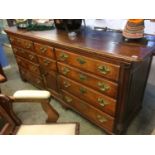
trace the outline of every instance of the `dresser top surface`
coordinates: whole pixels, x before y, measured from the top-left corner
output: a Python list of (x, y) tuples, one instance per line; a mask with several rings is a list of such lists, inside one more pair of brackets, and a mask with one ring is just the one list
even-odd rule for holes
[(64, 31), (53, 29), (55, 30), (41, 31), (33, 31), (19, 30), (15, 27), (11, 27), (4, 30), (8, 33), (9, 33), (28, 37), (36, 39), (44, 40), (48, 42), (52, 42), (53, 43), (62, 45), (62, 46), (85, 50), (94, 53), (100, 54), (104, 56), (109, 56), (109, 57), (122, 59), (128, 61), (136, 61), (143, 60), (143, 59), (154, 51), (155, 51), (155, 36), (145, 35), (143, 39), (135, 40), (131, 40), (125, 41), (123, 37), (122, 38), (122, 33), (118, 32), (114, 32), (108, 31), (107, 32), (103, 31), (99, 31), (95, 30), (90, 27), (82, 27), (75, 37), (69, 37), (68, 33)]

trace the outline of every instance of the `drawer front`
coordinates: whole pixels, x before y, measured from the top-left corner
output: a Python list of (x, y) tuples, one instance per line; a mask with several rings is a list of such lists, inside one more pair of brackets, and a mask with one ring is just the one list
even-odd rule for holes
[(93, 88), (94, 89), (100, 91), (100, 92), (114, 98), (118, 97), (117, 96), (117, 92), (118, 84), (115, 83), (93, 75), (85, 72), (80, 71), (80, 70), (69, 66), (63, 63), (58, 62), (58, 67), (59, 73), (63, 75), (76, 81)]
[(31, 72), (30, 72), (27, 70), (21, 67), (19, 67), (20, 72), (23, 79), (29, 82), (35, 86), (39, 88), (45, 88), (44, 83), (41, 77), (39, 76), (37, 76)]
[(20, 56), (29, 60), (30, 61), (32, 61), (34, 63), (38, 63), (38, 61), (36, 55), (32, 52), (28, 51), (18, 47), (13, 46), (12, 48), (15, 55)]
[(67, 91), (85, 101), (89, 103), (95, 107), (113, 116), (114, 116), (115, 112), (115, 110), (116, 100), (113, 99), (104, 95), (85, 86), (62, 76), (61, 75), (59, 80), (60, 84), (60, 88)]
[(40, 71), (39, 66), (40, 65), (34, 64), (30, 62), (25, 59), (18, 56), (16, 56), (16, 60), (19, 66), (21, 66), (27, 69), (28, 71), (38, 75), (40, 75)]
[(62, 50), (58, 49), (56, 49), (56, 56), (58, 61), (64, 62), (70, 65), (91, 73), (105, 77), (113, 80), (118, 81), (119, 75), (120, 66), (108, 63), (103, 61), (97, 60), (76, 54)]
[(24, 48), (25, 49), (33, 51), (34, 50), (33, 43), (32, 41), (24, 39), (18, 38), (17, 37), (16, 45), (17, 45)]
[(23, 47), (25, 49), (33, 51), (34, 50), (33, 43), (32, 41), (24, 39), (19, 38), (11, 35), (10, 37), (9, 35), (9, 39), (12, 45), (18, 45), (16, 46)]
[(53, 47), (48, 46), (36, 43), (34, 44), (35, 48), (35, 51), (39, 54), (46, 57), (51, 58), (55, 60), (55, 55), (54, 54)]
[(46, 72), (57, 71), (56, 62), (55, 60), (45, 58), (45, 57), (38, 56), (38, 58), (40, 65), (42, 73), (46, 73), (44, 74), (48, 73)]
[(82, 101), (76, 97), (70, 94), (63, 90), (62, 89), (63, 98), (65, 102), (69, 105), (76, 111), (80, 113), (88, 119), (101, 127), (106, 129), (111, 132), (112, 132), (113, 128), (114, 120), (114, 118), (93, 107), (85, 102)]
[(15, 55), (20, 56), (24, 58), (26, 58), (27, 55), (24, 49), (12, 46), (13, 51)]

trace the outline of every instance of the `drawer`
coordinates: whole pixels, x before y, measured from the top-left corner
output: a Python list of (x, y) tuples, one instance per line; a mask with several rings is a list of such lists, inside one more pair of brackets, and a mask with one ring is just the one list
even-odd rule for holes
[(87, 57), (77, 54), (69, 52), (64, 50), (56, 49), (56, 54), (57, 60), (68, 64), (70, 65), (91, 73), (105, 77), (112, 80), (118, 81), (119, 75), (120, 66), (118, 65), (116, 65), (102, 61)]
[(16, 56), (16, 60), (19, 66), (21, 66), (27, 69), (27, 71), (32, 72), (34, 74), (40, 75), (40, 72), (39, 65), (35, 64), (30, 62), (25, 59), (18, 56)]
[(36, 43), (34, 44), (35, 48), (35, 51), (39, 54), (46, 57), (51, 58), (55, 60), (55, 55), (54, 54), (53, 47), (48, 46), (41, 44)]
[(28, 70), (21, 67), (19, 67), (20, 75), (21, 73), (22, 79), (23, 79), (29, 82), (35, 86), (39, 88), (45, 88), (43, 80), (40, 76), (37, 76), (31, 72), (28, 71)]
[(113, 116), (115, 115), (115, 112), (116, 100), (113, 99), (98, 92), (81, 84), (69, 79), (62, 76), (60, 76), (59, 81), (60, 85), (60, 89), (66, 90), (67, 91), (76, 96), (92, 105), (97, 108)]
[(46, 74), (47, 72), (56, 71), (57, 71), (56, 62), (55, 60), (49, 59), (44, 57), (38, 56), (38, 58), (40, 65), (42, 73)]
[(13, 51), (15, 55), (20, 56), (26, 58), (27, 55), (24, 49), (13, 46), (12, 47)]
[(24, 39), (18, 38), (16, 40), (16, 45), (17, 45), (24, 48), (25, 49), (33, 51), (34, 50), (33, 43), (32, 41)]
[(99, 110), (93, 107), (85, 102), (82, 101), (78, 98), (63, 90), (62, 89), (63, 98), (66, 103), (71, 106), (74, 110), (78, 112), (82, 115), (84, 116), (91, 121), (101, 127), (109, 131), (110, 132), (114, 131), (113, 130), (114, 120), (114, 118)]
[(31, 60), (34, 64), (34, 62), (37, 63), (38, 63), (38, 61), (36, 55), (34, 53), (23, 49), (15, 46), (12, 46), (13, 51), (15, 55), (20, 56), (29, 60), (30, 62)]
[(78, 69), (72, 67), (63, 63), (58, 62), (58, 67), (59, 73), (78, 82), (79, 82), (92, 88), (101, 92), (102, 93), (114, 98), (118, 97), (117, 96), (117, 92), (118, 84), (107, 80), (103, 78), (98, 77), (88, 73), (82, 71)]

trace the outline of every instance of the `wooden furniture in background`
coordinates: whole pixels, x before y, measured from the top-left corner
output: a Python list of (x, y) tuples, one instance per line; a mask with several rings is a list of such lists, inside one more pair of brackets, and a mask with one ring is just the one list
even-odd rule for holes
[(64, 107), (72, 109), (98, 126), (108, 133), (111, 134), (121, 134), (125, 132), (128, 126), (131, 121), (141, 108), (146, 84), (153, 54), (155, 47), (155, 37), (151, 36), (145, 36), (145, 38), (140, 40), (124, 41), (121, 33), (113, 32), (102, 32), (94, 30), (88, 27), (83, 28), (76, 36), (71, 36), (69, 37), (67, 33), (63, 31), (57, 30), (37, 32), (32, 31), (18, 30), (14, 27), (5, 30), (9, 37), (16, 60), (19, 68), (20, 74), (22, 79), (31, 83), (39, 88), (50, 90), (53, 97), (62, 103)]

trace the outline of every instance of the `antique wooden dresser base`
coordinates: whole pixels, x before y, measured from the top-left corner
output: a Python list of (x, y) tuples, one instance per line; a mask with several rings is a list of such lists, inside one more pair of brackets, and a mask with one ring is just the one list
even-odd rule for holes
[(41, 32), (29, 32), (22, 30), (17, 30), (15, 27), (6, 29), (7, 34), (8, 34), (19, 69), (20, 74), (22, 79), (31, 83), (35, 86), (41, 89), (46, 89), (50, 90), (54, 98), (56, 98), (64, 107), (72, 109), (98, 126), (108, 133), (111, 134), (121, 134), (126, 131), (129, 124), (142, 106), (142, 102), (149, 71), (153, 52), (155, 46), (154, 38), (150, 36), (146, 36), (146, 41), (139, 41), (125, 42), (122, 37), (121, 33), (111, 32), (100, 32), (87, 28), (82, 29), (80, 33), (74, 38), (69, 38), (66, 32), (54, 30)]

